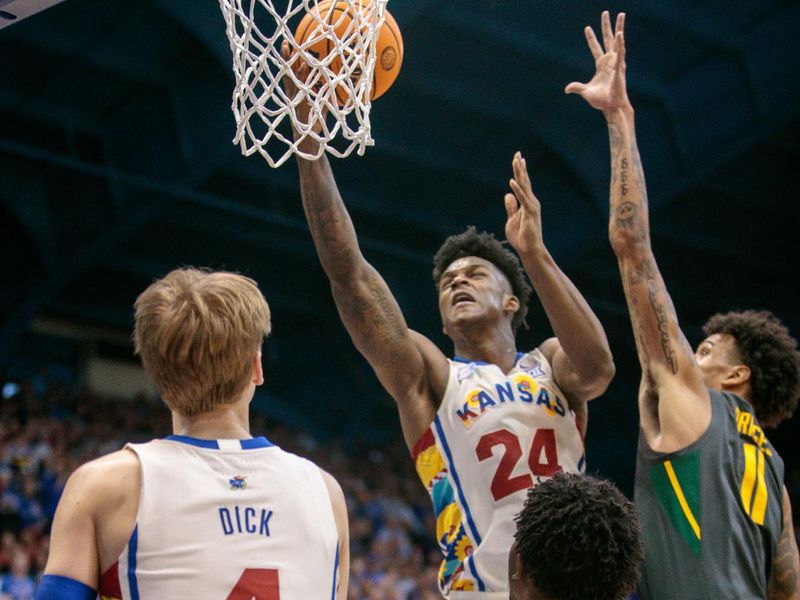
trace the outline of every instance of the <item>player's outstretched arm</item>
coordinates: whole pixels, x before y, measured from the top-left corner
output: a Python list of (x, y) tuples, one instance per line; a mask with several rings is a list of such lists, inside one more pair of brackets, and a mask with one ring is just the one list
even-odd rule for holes
[(510, 181), (511, 192), (505, 195), (505, 204), (508, 217), (505, 229), (507, 238), (519, 255), (547, 315), (556, 337), (541, 346), (553, 366), (554, 376), (559, 386), (569, 398), (571, 405), (595, 398), (605, 391), (615, 372), (613, 360), (605, 333), (599, 321), (579, 291), (556, 264), (543, 243), (541, 220), (541, 206), (533, 192), (525, 160), (518, 151), (512, 161), (514, 177)]
[[(323, 155), (320, 159), (311, 161), (298, 157), (302, 203), (320, 262), (330, 281), (338, 312), (354, 343), (373, 368), (382, 384), (397, 402), (405, 440), (411, 448), (433, 421), (437, 404), (435, 400), (443, 394), (448, 372), (447, 360), (432, 342), (409, 329), (394, 297), (382, 277), (365, 259), (360, 250), (353, 224), (340, 195), (327, 158)], [(288, 95), (292, 97), (297, 91), (289, 77), (283, 81)], [(298, 65), (297, 77), (304, 78), (305, 65)], [(305, 138), (305, 149), (312, 151), (313, 140)], [(284, 56), (288, 58), (288, 45), (284, 45)]]
[(596, 73), (589, 83), (570, 83), (564, 91), (579, 94), (593, 107), (603, 112), (608, 124), (611, 153), (611, 173), (609, 237), (619, 264), (643, 375), (639, 399), (641, 425), (651, 448), (666, 452), (678, 450), (694, 442), (707, 429), (711, 416), (710, 400), (692, 351), (679, 327), (677, 316), (652, 252), (650, 239), (647, 195), (644, 176), (635, 135), (634, 112), (627, 95), (624, 32), (625, 14), (618, 15), (614, 32), (607, 10), (602, 16), (602, 47), (590, 26), (585, 29), (588, 45), (596, 63)]
[(800, 560), (793, 527), (791, 503), (788, 492), (784, 486), (783, 495), (783, 529), (777, 544), (776, 554), (772, 563), (772, 570), (768, 584), (768, 600), (800, 600)]

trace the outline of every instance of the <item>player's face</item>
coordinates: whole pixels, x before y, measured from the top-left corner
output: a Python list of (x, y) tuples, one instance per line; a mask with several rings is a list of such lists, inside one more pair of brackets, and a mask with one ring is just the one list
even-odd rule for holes
[(729, 375), (732, 367), (742, 363), (741, 361), (734, 337), (728, 334), (715, 333), (701, 342), (696, 351), (695, 356), (698, 365), (702, 373), (705, 385), (710, 388), (720, 390), (724, 389), (722, 383), (725, 378)]
[(503, 273), (489, 261), (476, 257), (465, 257), (456, 260), (448, 266), (439, 281), (439, 307), (446, 334), (460, 326), (480, 320), (505, 318), (517, 308), (516, 299), (512, 294), (510, 284)]

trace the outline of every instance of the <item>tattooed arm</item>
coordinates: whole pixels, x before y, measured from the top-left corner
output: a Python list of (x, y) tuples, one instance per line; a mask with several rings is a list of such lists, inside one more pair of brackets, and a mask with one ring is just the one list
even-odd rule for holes
[(602, 111), (608, 124), (611, 153), (611, 175), (609, 236), (618, 261), (632, 324), (639, 360), (643, 371), (639, 397), (640, 421), (648, 444), (654, 449), (669, 452), (684, 448), (699, 438), (708, 427), (711, 417), (710, 400), (692, 351), (680, 329), (674, 307), (656, 263), (651, 247), (646, 186), (635, 134), (634, 112), (627, 95), (625, 77), (624, 13), (617, 16), (616, 31), (612, 31), (609, 14), (604, 12), (602, 18), (603, 49), (590, 26), (585, 29), (587, 41), (596, 62), (596, 74), (588, 84), (572, 83), (565, 88), (567, 93), (578, 93), (594, 107)]
[(800, 560), (793, 527), (791, 505), (788, 493), (784, 486), (783, 497), (783, 529), (777, 544), (776, 554), (772, 564), (772, 570), (768, 584), (768, 600), (800, 600)]
[[(405, 441), (411, 448), (432, 422), (444, 389), (449, 371), (447, 360), (438, 348), (425, 337), (409, 329), (395, 299), (382, 277), (366, 260), (360, 250), (353, 224), (340, 195), (325, 154), (320, 159), (311, 161), (298, 157), (302, 203), (315, 246), (322, 266), (329, 279), (338, 312), (354, 343), (371, 365), (382, 384), (397, 403)], [(302, 149), (310, 153), (317, 150), (310, 136), (299, 138)], [(288, 78), (283, 84), (290, 98), (298, 92)], [(296, 74), (302, 80), (307, 74), (307, 66), (300, 64)], [(288, 45), (283, 46), (284, 57), (288, 58)], [(307, 113), (300, 118), (309, 118)]]

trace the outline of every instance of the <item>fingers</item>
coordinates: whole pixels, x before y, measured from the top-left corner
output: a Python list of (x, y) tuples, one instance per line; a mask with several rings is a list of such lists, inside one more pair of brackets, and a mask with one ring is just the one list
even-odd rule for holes
[(519, 210), (519, 206), (517, 200), (514, 195), (510, 193), (506, 193), (504, 197), (504, 202), (508, 218), (510, 218)]
[(621, 11), (617, 16), (615, 28), (615, 34), (624, 33), (625, 13)]
[(617, 54), (617, 67), (624, 69), (625, 63), (625, 50), (624, 37), (622, 32), (618, 31), (615, 37), (615, 51)]
[(566, 94), (571, 94), (573, 93), (582, 94), (587, 85), (579, 82), (571, 82), (566, 86), (564, 90)]
[(515, 177), (509, 180), (509, 185), (517, 202), (527, 210), (535, 210), (535, 197), (532, 191), (530, 179), (527, 169), (526, 161), (522, 156), (520, 152), (516, 152), (512, 162), (512, 166)]
[(614, 44), (614, 34), (611, 27), (610, 15), (608, 11), (603, 11), (601, 18), (601, 26), (604, 43), (604, 47), (606, 52), (612, 51)]
[(600, 45), (594, 32), (590, 26), (586, 26), (584, 30), (585, 35), (589, 48), (596, 62), (604, 53), (602, 48)]

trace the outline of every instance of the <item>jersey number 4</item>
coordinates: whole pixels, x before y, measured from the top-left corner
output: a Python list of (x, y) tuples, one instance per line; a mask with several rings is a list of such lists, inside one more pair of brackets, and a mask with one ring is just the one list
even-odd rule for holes
[(244, 570), (236, 584), (228, 596), (226, 600), (280, 600), (278, 570), (276, 569), (265, 569), (249, 568)]
[(531, 472), (512, 477), (511, 475), (523, 454), (522, 448), (518, 437), (508, 429), (501, 429), (485, 434), (480, 439), (475, 451), (480, 462), (492, 458), (494, 446), (503, 446), (501, 458), (491, 484), (491, 490), (494, 500), (498, 501), (505, 497), (518, 491), (531, 487), (534, 483), (533, 477), (549, 477), (562, 470), (558, 460), (554, 429), (537, 429), (526, 459)]

